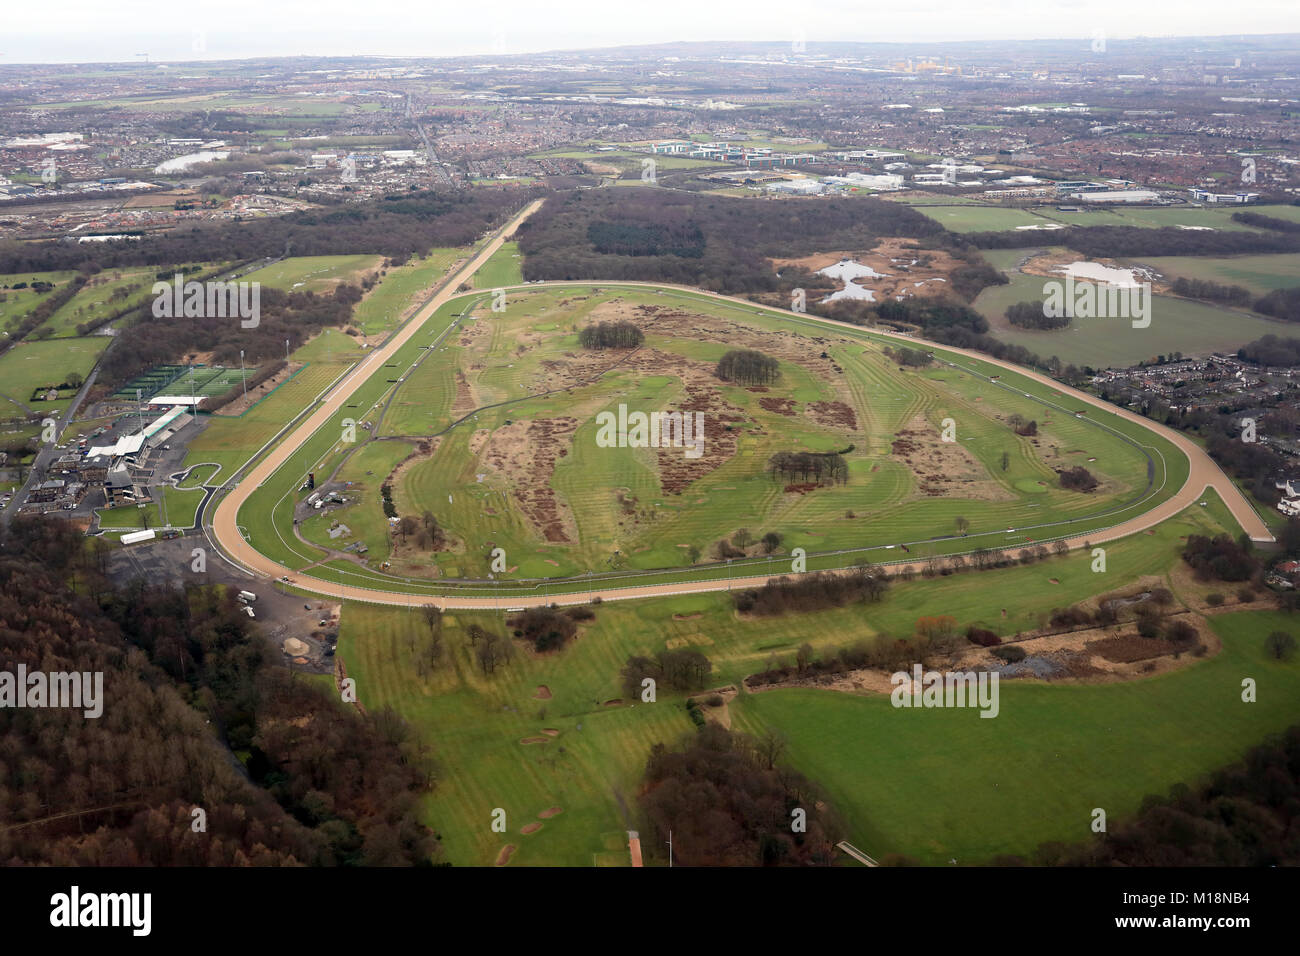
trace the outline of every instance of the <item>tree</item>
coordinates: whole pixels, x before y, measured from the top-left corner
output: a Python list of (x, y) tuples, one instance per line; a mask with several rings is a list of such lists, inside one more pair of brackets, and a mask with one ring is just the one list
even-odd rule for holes
[(955, 520), (955, 525), (958, 533), (964, 536), (969, 528), (970, 524), (969, 520), (963, 516), (958, 516)]
[(1008, 452), (1004, 451), (1001, 455), (1001, 468), (1004, 472), (1008, 469), (1010, 457)]
[(732, 542), (737, 548), (744, 549), (748, 547), (753, 541), (752, 533), (746, 528), (741, 528), (732, 536)]
[(1290, 658), (1295, 650), (1296, 642), (1293, 636), (1287, 632), (1281, 631), (1272, 631), (1266, 639), (1266, 648), (1271, 656), (1277, 660), (1285, 660)]
[(701, 556), (701, 551), (699, 547), (694, 544), (690, 544), (686, 550), (686, 553), (690, 564), (693, 565), (697, 563)]
[(401, 537), (404, 545), (408, 536), (416, 532), (420, 526), (416, 519), (409, 515), (401, 517), (397, 526), (397, 532)]
[(781, 544), (783, 540), (783, 536), (778, 532), (773, 531), (765, 534), (762, 539), (764, 553), (769, 554), (773, 553)]

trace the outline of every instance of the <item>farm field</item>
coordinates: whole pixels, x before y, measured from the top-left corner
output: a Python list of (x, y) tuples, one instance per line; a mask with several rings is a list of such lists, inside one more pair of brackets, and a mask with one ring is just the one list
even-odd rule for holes
[[(692, 645), (713, 661), (712, 688), (736, 683), (807, 642), (820, 649), (910, 634), (917, 616), (941, 605), (961, 623), (989, 624), (1005, 634), (1035, 626), (1048, 611), (1154, 574), (1169, 578), (1183, 536), (1232, 529), (1226, 509), (1214, 498), (1155, 529), (1108, 545), (1108, 573), (1094, 574), (1087, 555), (1071, 555), (1024, 567), (895, 584), (880, 604), (783, 617), (758, 625), (738, 619), (726, 595), (694, 595), (654, 602), (605, 603), (564, 651), (540, 655), (518, 648), (514, 659), (487, 678), (473, 665), (464, 634), (471, 623), (499, 631), (501, 615), (457, 613), (444, 615), (445, 662), (420, 677), (426, 626), (419, 611), (346, 604), (339, 649), (367, 707), (390, 706), (411, 723), (445, 771), (427, 802), (427, 822), (441, 834), (447, 859), (455, 865), (490, 865), (506, 843), (516, 846), (511, 863), (541, 865), (627, 864), (605, 837), (626, 827), (645, 759), (654, 742), (671, 744), (691, 730), (680, 694), (662, 692), (654, 705), (623, 700), (618, 673), (628, 655)], [(876, 856), (896, 851), (928, 863), (979, 863), (1002, 853), (1030, 854), (1042, 839), (1084, 840), (1090, 808), (1101, 805), (1117, 820), (1135, 811), (1142, 797), (1215, 770), (1297, 716), (1300, 666), (1263, 660), (1261, 639), (1281, 622), (1272, 614), (1234, 613), (1211, 618), (1229, 649), (1162, 677), (1103, 685), (1006, 681), (999, 720), (983, 720), (969, 710), (897, 714), (882, 695), (791, 689), (742, 694), (728, 704), (733, 726), (756, 734), (771, 729), (789, 739), (789, 762), (826, 788), (854, 843)], [(1235, 695), (1244, 668), (1270, 689), (1268, 708), (1243, 708)], [(507, 810), (508, 833), (495, 835), (486, 824), (497, 806)], [(518, 829), (557, 805), (564, 810), (527, 836)], [(1043, 806), (1032, 827), (1008, 806)], [(1007, 595), (1017, 595), (1009, 621), (999, 617)], [(1076, 803), (1087, 803), (1075, 834), (1070, 824)], [(1012, 775), (1007, 768), (1023, 764), (1034, 772)], [(1009, 754), (1007, 761), (986, 759), (990, 751)]]
[(56, 400), (31, 401), (32, 394), (38, 387), (63, 385), (73, 373), (85, 378), (111, 340), (103, 335), (83, 338), (66, 338), (18, 342), (0, 357), (0, 388), (4, 393), (42, 413), (64, 411), (75, 394), (75, 389), (61, 389)]

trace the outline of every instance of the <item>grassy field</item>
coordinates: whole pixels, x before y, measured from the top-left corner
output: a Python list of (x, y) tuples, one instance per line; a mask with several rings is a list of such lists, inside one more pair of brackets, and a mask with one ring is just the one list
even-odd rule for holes
[(244, 276), (242, 281), (255, 282), (285, 291), (298, 291), (325, 292), (344, 282), (356, 284), (368, 273), (377, 271), (384, 259), (380, 255), (336, 255), (332, 256), (291, 257)]
[(103, 335), (83, 338), (66, 338), (19, 342), (0, 357), (0, 390), (41, 413), (64, 411), (76, 393), (74, 389), (61, 390), (57, 400), (32, 402), (32, 392), (39, 387), (56, 386), (65, 382), (70, 374), (76, 373), (85, 378), (111, 340)]
[(1263, 295), (1275, 289), (1300, 286), (1300, 256), (1285, 254), (1273, 255), (1254, 255), (1219, 258), (1201, 257), (1153, 257), (1140, 260), (1143, 265), (1149, 265), (1170, 279), (1182, 277), (1208, 280), (1230, 285), (1244, 286), (1256, 294)]
[[(21, 319), (48, 298), (73, 276), (73, 272), (63, 271), (61, 272), (43, 272), (0, 275), (0, 331), (11, 332)], [(47, 292), (36, 292), (30, 286), (36, 282), (49, 282), (56, 287)], [(26, 283), (27, 288), (14, 290), (13, 285)]]
[(505, 242), (478, 271), (473, 278), (474, 288), (490, 289), (522, 283), (521, 256), (516, 242)]
[[(449, 434), (433, 456), (414, 465), (396, 491), (403, 513), (431, 508), (458, 539), (504, 547), (521, 576), (546, 576), (615, 568), (681, 567), (686, 544), (706, 549), (746, 523), (758, 534), (773, 529), (786, 537), (786, 547), (825, 550), (875, 543), (914, 542), (952, 534), (959, 514), (980, 532), (1080, 518), (1137, 491), (1145, 478), (1146, 458), (1130, 445), (1068, 415), (1048, 415), (1021, 394), (947, 368), (903, 373), (876, 346), (847, 335), (807, 344), (806, 359), (825, 348), (844, 371), (843, 382), (833, 383), (795, 360), (782, 363), (782, 379), (762, 400), (791, 399), (796, 415), (769, 411), (749, 389), (722, 387), (726, 401), (751, 425), (742, 429), (735, 454), (680, 495), (663, 492), (655, 459), (642, 449), (598, 447), (596, 414), (626, 404), (629, 409), (671, 409), (681, 405), (684, 380), (680, 374), (611, 370), (595, 384), (571, 388), (562, 395), (533, 399), (577, 345), (573, 330), (610, 299), (549, 291), (518, 294), (504, 315), (480, 315), (468, 336), (431, 357), (397, 390), (398, 414), (385, 422), (385, 433), (419, 436), (446, 426), (457, 391), (451, 367), (461, 368), (476, 407), (514, 400), (504, 408), (482, 410), (472, 425)], [(494, 432), (510, 421), (573, 415), (580, 423), (549, 484), (572, 512), (577, 538), (560, 548), (540, 538), (519, 502), (519, 476), (502, 474), (469, 448), (476, 432)], [(961, 422), (961, 443), (980, 475), (968, 489), (933, 498), (918, 493), (916, 476), (891, 453), (890, 443), (906, 428), (936, 428), (950, 415)], [(784, 494), (763, 469), (771, 455), (782, 450), (827, 450), (852, 445), (849, 483), (806, 495)], [(677, 357), (710, 368), (728, 348), (708, 335), (657, 335), (651, 322), (648, 345), (664, 354), (666, 371)], [(1052, 468), (1087, 459), (1112, 482), (1109, 495), (1083, 497), (1055, 488)], [(811, 403), (842, 400), (853, 409), (858, 425), (852, 429), (821, 426), (803, 410)], [(485, 556), (461, 551), (438, 555), (434, 561), (451, 577), (486, 573)], [(1017, 412), (1043, 421), (1043, 449), (1013, 434), (994, 417)], [(750, 316), (743, 319), (758, 334), (776, 335), (777, 324)], [(654, 293), (621, 293), (627, 305), (651, 304)], [(439, 488), (459, 487), (455, 502), (444, 502)]]
[(435, 248), (428, 256), (388, 270), (387, 275), (368, 293), (355, 310), (352, 324), (367, 336), (381, 335), (396, 328), (423, 303), (434, 285), (449, 271), (454, 262), (468, 254), (468, 250), (459, 248)]
[(119, 530), (158, 529), (166, 526), (188, 528), (194, 525), (198, 506), (202, 500), (203, 494), (202, 490), (177, 490), (169, 487), (155, 490), (155, 495), (161, 495), (161, 500), (155, 500), (142, 508), (132, 505), (98, 509), (101, 528)]
[[(1174, 674), (1120, 684), (1057, 686), (1010, 682), (1001, 689), (999, 717), (986, 721), (970, 710), (895, 710), (884, 697), (860, 697), (813, 690), (787, 690), (746, 696), (740, 709), (742, 727), (776, 727), (789, 738), (790, 763), (825, 786), (834, 805), (846, 814), (854, 843), (872, 855), (897, 851), (929, 864), (984, 862), (999, 854), (1031, 855), (1043, 841), (1081, 842), (1093, 838), (1089, 828), (1093, 807), (1105, 808), (1110, 824), (1135, 814), (1146, 794), (1165, 794), (1175, 782), (1201, 783), (1212, 771), (1241, 757), (1248, 748), (1300, 719), (1300, 664), (1274, 662), (1264, 653), (1264, 637), (1275, 628), (1295, 627), (1291, 618), (1271, 613), (1243, 612), (1209, 618), (1225, 646), (1220, 655)], [(1263, 689), (1258, 704), (1240, 701), (1242, 675), (1253, 675)]]
[[(1085, 205), (1079, 212), (1064, 212), (1058, 206), (1081, 205), (1077, 200), (1062, 199), (1058, 203), (1024, 208), (1012, 208), (993, 205), (920, 205), (916, 196), (903, 200), (913, 204), (951, 231), (960, 233), (1011, 230), (1018, 227), (1056, 223), (1072, 226), (1130, 226), (1142, 228), (1164, 228), (1185, 226), (1237, 231), (1253, 228), (1232, 221), (1231, 217), (1240, 207), (1200, 208), (1189, 205), (1172, 207), (1119, 206), (1092, 208)], [(1262, 206), (1250, 210), (1281, 218), (1300, 219), (1295, 211), (1300, 207), (1280, 206)], [(960, 201), (961, 197), (955, 197), (942, 202)]]
[[(1008, 285), (987, 287), (974, 302), (974, 307), (989, 320), (998, 339), (1024, 346), (1044, 358), (1056, 355), (1064, 362), (1101, 368), (1126, 366), (1176, 350), (1188, 355), (1233, 350), (1265, 334), (1285, 334), (1287, 325), (1249, 313), (1171, 296), (1154, 296), (1151, 305), (1151, 324), (1145, 328), (1133, 328), (1130, 319), (1076, 318), (1067, 329), (1048, 331), (1020, 330), (1008, 325), (1003, 317), (1006, 309), (1017, 302), (1044, 300), (1044, 277), (1012, 272)], [(999, 252), (1003, 262), (1008, 259), (1006, 250)], [(1019, 250), (1013, 259), (1023, 257), (1025, 250)]]
[[(651, 745), (672, 743), (690, 731), (681, 695), (661, 693), (654, 705), (623, 701), (617, 673), (628, 655), (687, 645), (700, 649), (715, 665), (710, 687), (735, 683), (806, 641), (823, 650), (886, 634), (909, 636), (916, 617), (941, 607), (961, 622), (989, 623), (1006, 633), (1035, 623), (1048, 611), (1174, 568), (1178, 543), (1188, 533), (1215, 533), (1231, 526), (1217, 497), (1146, 534), (1110, 544), (1107, 574), (1092, 574), (1087, 556), (1073, 555), (1026, 567), (895, 584), (881, 604), (780, 618), (758, 625), (738, 619), (724, 594), (603, 605), (575, 642), (558, 654), (537, 655), (519, 649), (511, 663), (487, 678), (472, 664), (464, 633), (470, 622), (500, 630), (501, 616), (487, 613), (444, 616), (446, 660), (422, 678), (414, 658), (424, 652), (425, 625), (417, 610), (346, 605), (339, 651), (366, 707), (393, 707), (431, 747), (440, 770), (438, 788), (426, 801), (426, 819), (441, 835), (447, 859), (458, 865), (490, 865), (506, 843), (517, 847), (511, 862), (528, 865), (627, 865), (621, 830), (636, 826), (634, 796)], [(1092, 807), (1104, 806), (1113, 822), (1134, 812), (1143, 797), (1181, 780), (1196, 781), (1300, 715), (1300, 664), (1271, 663), (1262, 656), (1263, 635), (1289, 623), (1272, 614), (1236, 613), (1211, 619), (1225, 642), (1224, 653), (1163, 677), (1108, 685), (1004, 683), (999, 720), (984, 720), (968, 711), (895, 712), (883, 696), (789, 689), (741, 695), (729, 705), (734, 725), (753, 733), (771, 729), (788, 738), (790, 762), (825, 787), (855, 844), (876, 856), (897, 851), (929, 863), (980, 862), (1002, 853), (1029, 853), (1043, 839), (1083, 840)], [(1260, 680), (1261, 704), (1243, 706), (1236, 697), (1243, 672)], [(529, 836), (518, 831), (547, 807), (564, 809)], [(508, 833), (492, 833), (489, 815), (498, 807), (507, 811)]]

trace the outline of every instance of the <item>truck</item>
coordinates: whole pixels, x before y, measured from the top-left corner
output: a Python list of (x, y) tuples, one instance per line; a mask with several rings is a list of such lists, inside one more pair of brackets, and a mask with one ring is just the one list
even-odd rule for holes
[(255, 618), (256, 616), (254, 611), (252, 607), (245, 605), (243, 608), (244, 613), (251, 618)]
[(121, 535), (120, 542), (124, 545), (129, 545), (145, 541), (152, 540), (156, 537), (156, 532), (152, 529), (131, 532)]
[(238, 599), (243, 603), (248, 604), (256, 601), (257, 597), (255, 593), (245, 590), (241, 590), (238, 594)]

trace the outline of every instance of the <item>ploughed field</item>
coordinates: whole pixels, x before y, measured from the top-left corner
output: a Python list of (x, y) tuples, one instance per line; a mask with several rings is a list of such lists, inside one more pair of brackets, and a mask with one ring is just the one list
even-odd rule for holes
[[(718, 540), (729, 539), (732, 558), (764, 556), (763, 534), (777, 532), (773, 570), (797, 547), (814, 552), (869, 546), (906, 545), (912, 555), (965, 531), (975, 548), (1028, 543), (1065, 533), (1068, 521), (1103, 515), (1149, 493), (1148, 451), (1089, 420), (943, 362), (912, 369), (885, 354), (885, 343), (859, 334), (672, 293), (593, 286), (510, 291), (500, 312), (488, 295), (477, 299), (446, 340), (403, 376), (380, 407), (376, 435), (418, 450), (388, 477), (398, 515), (433, 514), (444, 534), (440, 544), (394, 541), (391, 571), (404, 576), (485, 578), (500, 547), (509, 577), (552, 577), (622, 569), (672, 568), (719, 559)], [(715, 372), (719, 359), (733, 349), (753, 349), (779, 361), (779, 375), (767, 385), (726, 382)], [(846, 470), (841, 481), (772, 472), (770, 462), (781, 453), (840, 453)], [(648, 447), (636, 415), (681, 413), (703, 432), (686, 435), (686, 447)], [(637, 348), (586, 349), (578, 343), (581, 328), (599, 322), (632, 322), (645, 336)], [(1058, 471), (1085, 467), (1101, 483), (1091, 493), (1063, 489)], [(1038, 424), (1036, 434), (1019, 435), (1012, 426), (1013, 415)], [(358, 507), (380, 509), (377, 494)], [(1155, 461), (1153, 477), (1163, 480), (1163, 462)], [(901, 549), (872, 557), (906, 556)]]

